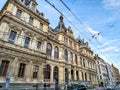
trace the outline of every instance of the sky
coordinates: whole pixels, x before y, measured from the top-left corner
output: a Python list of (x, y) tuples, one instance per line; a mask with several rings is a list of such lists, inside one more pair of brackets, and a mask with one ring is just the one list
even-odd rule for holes
[[(89, 45), (94, 52), (94, 54), (97, 54), (107, 62), (107, 63), (112, 64), (112, 63), (115, 65), (120, 69), (120, 21), (120, 0), (62, 0), (65, 4), (69, 7), (70, 11), (60, 2), (60, 0), (47, 0), (50, 2), (64, 15), (64, 22), (66, 27), (70, 26), (72, 29), (75, 38), (80, 37), (82, 40), (82, 38), (89, 43)], [(37, 8), (38, 8), (39, 11), (44, 13), (44, 17), (48, 19), (49, 19), (50, 25), (50, 27), (55, 28), (58, 24), (60, 13), (59, 13), (51, 6), (44, 0), (36, 0), (38, 4)], [(0, 0), (0, 11), (7, 0)], [(76, 16), (77, 18), (73, 17)], [(100, 33), (99, 35), (97, 34)]]

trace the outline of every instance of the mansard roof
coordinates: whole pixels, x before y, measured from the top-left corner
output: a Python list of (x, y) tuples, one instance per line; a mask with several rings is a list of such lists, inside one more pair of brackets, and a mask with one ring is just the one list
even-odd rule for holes
[(64, 30), (66, 33), (66, 28), (63, 21), (63, 17), (62, 14), (59, 18), (60, 21), (59, 22), (57, 26), (54, 30), (54, 32), (58, 32), (60, 30)]

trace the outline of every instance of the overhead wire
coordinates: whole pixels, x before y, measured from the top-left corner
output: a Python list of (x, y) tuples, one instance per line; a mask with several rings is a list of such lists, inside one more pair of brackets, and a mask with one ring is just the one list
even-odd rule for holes
[[(60, 0), (62, 3), (72, 14), (80, 23), (84, 28), (86, 28), (87, 31), (89, 31), (88, 29), (79, 19), (71, 10), (62, 0)], [(60, 11), (52, 4), (48, 1), (46, 0), (44, 1), (46, 1), (55, 9), (62, 15), (65, 17), (65, 15)], [(98, 41), (101, 46), (101, 42), (100, 42), (96, 39), (98, 38), (94, 36), (96, 35), (94, 35), (90, 32), (90, 33), (94, 39), (95, 38), (97, 41), (97, 43)], [(88, 39), (89, 43), (90, 42), (97, 48), (91, 41), (91, 40)], [(72, 21), (69, 21), (75, 28), (77, 27), (75, 25), (70, 22)], [(101, 32), (98, 33), (98, 34), (99, 35)], [(107, 56), (106, 56), (107, 58), (109, 57)], [(69, 20), (68, 18), (67, 20)], [(78, 30), (78, 29), (77, 28), (77, 30)], [(85, 35), (85, 37), (86, 37), (86, 36)]]
[(79, 31), (79, 33), (83, 33), (81, 34), (90, 42), (97, 48), (97, 46), (95, 46), (93, 42), (89, 39), (88, 38), (85, 34), (84, 36), (84, 33), (81, 32), (80, 31), (69, 19), (59, 10), (52, 4), (47, 0), (44, 0), (49, 4), (62, 15), (63, 15), (74, 28), (76, 28), (77, 31)]

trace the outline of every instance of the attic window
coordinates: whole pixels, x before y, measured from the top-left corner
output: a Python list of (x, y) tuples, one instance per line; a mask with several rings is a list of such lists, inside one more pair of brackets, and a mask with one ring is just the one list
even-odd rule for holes
[(35, 9), (35, 4), (33, 2), (31, 7), (32, 11), (36, 10)]

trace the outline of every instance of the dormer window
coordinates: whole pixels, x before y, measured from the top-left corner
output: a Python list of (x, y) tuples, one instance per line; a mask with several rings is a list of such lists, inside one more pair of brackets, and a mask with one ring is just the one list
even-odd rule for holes
[(30, 4), (31, 0), (25, 0), (25, 5), (28, 6)]
[(29, 20), (29, 24), (33, 24), (33, 17), (30, 17)]
[(35, 4), (33, 2), (31, 7), (32, 11), (35, 11)]
[(16, 13), (16, 17), (20, 18), (22, 13), (22, 12), (19, 8)]
[(22, 3), (24, 0), (21, 0)]
[(43, 24), (41, 22), (39, 27), (41, 31), (42, 29), (43, 31)]

